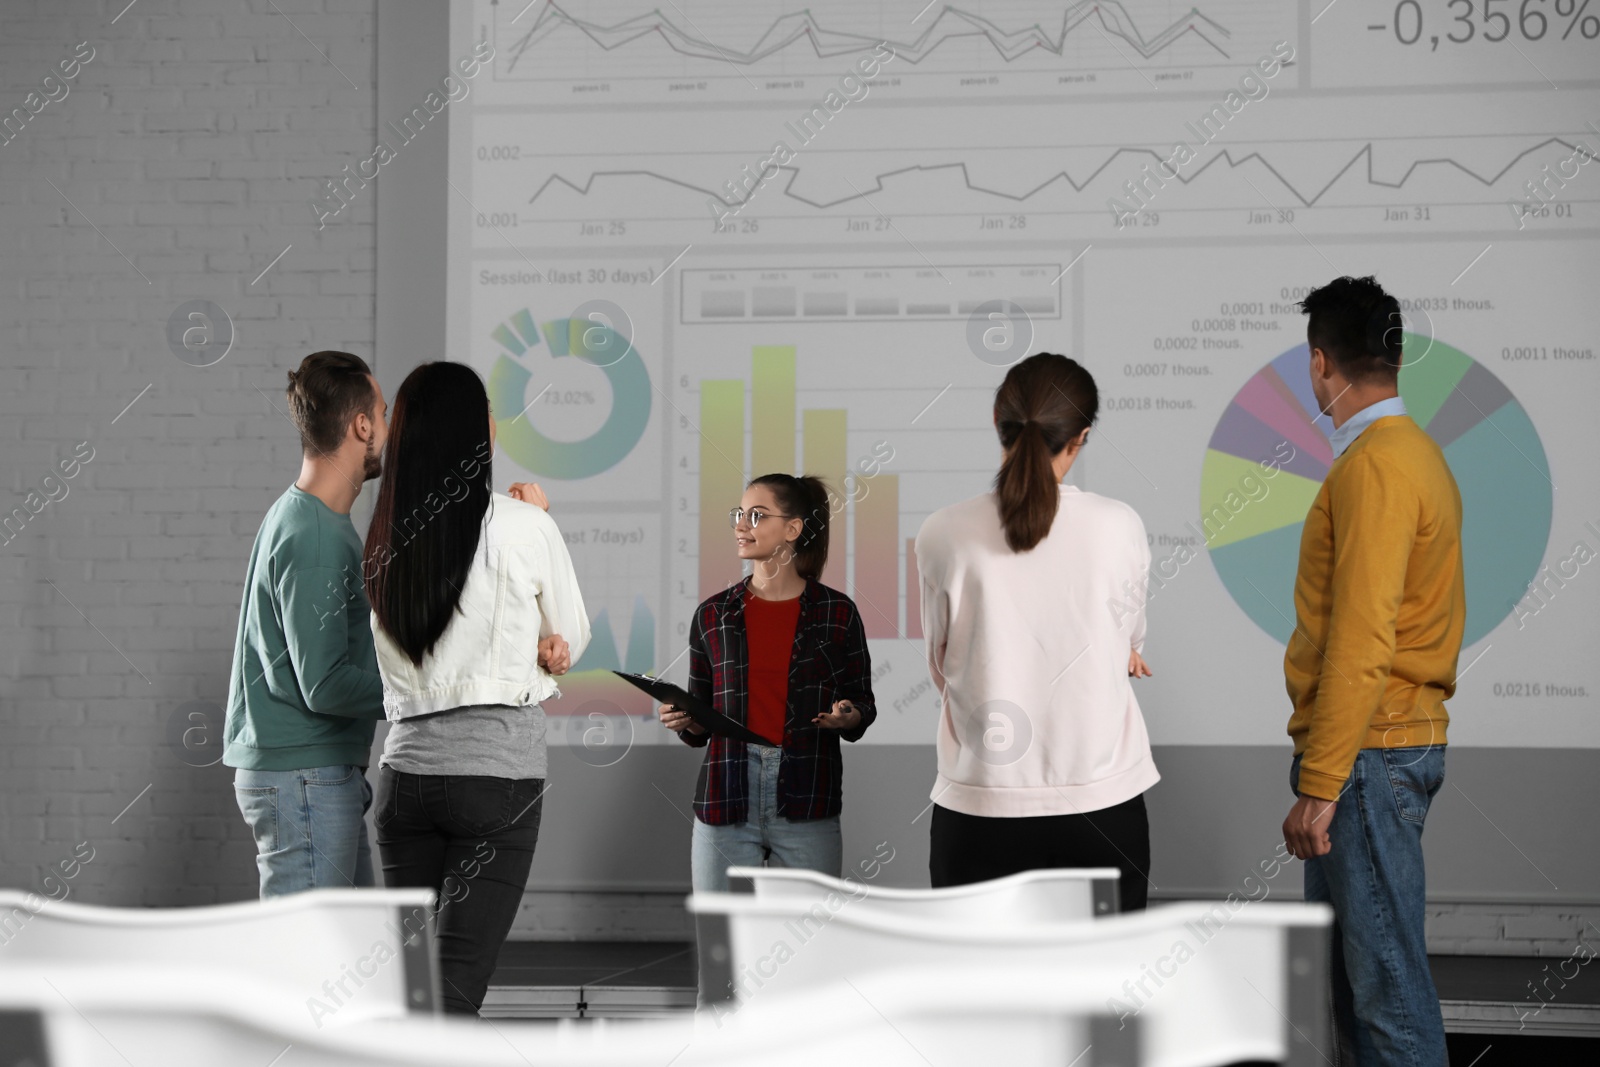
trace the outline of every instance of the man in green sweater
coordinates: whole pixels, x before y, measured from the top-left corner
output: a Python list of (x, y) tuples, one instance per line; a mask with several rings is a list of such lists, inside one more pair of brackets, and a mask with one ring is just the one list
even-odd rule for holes
[(364, 481), (380, 475), (388, 411), (380, 387), (363, 360), (346, 352), (324, 351), (311, 354), (288, 376), (287, 403), (301, 438), (303, 457), (299, 479), (270, 507), (256, 535), (247, 570), (230, 681), (223, 762), (234, 769), (236, 801), (255, 837), (262, 899), (321, 887), (374, 885), (365, 816), (373, 797), (365, 776), (376, 720), (383, 717), (382, 690), (361, 576), (362, 542), (348, 515)]
[(1432, 800), (1444, 782), (1448, 719), (1445, 702), (1453, 695), (1466, 611), (1461, 543), (1462, 503), (1456, 482), (1437, 443), (1409, 417), (1398, 390), (1402, 353), (1399, 305), (1372, 277), (1342, 277), (1305, 295), (1311, 388), (1320, 410), (1330, 417), (1332, 464), (1304, 522), (1294, 594), (1296, 625), (1283, 661), (1293, 710), (1287, 729), (1295, 744), (1290, 783), (1298, 797), (1282, 827), (1290, 853), (1305, 861), (1305, 898), (1333, 906), (1332, 993), (1341, 1046), (1360, 1067), (1441, 1067), (1447, 1062), (1442, 1016), (1426, 953), (1423, 825)]

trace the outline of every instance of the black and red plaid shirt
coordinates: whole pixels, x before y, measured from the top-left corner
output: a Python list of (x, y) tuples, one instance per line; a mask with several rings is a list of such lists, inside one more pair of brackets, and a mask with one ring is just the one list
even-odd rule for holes
[[(840, 738), (857, 741), (877, 716), (871, 688), (871, 664), (864, 629), (853, 600), (831, 588), (809, 579), (801, 596), (789, 671), (787, 706), (777, 785), (779, 813), (792, 820), (815, 820), (839, 815), (842, 805)], [(748, 650), (744, 609), (749, 577), (700, 603), (691, 622), (689, 639), (690, 667), (688, 691), (740, 724), (747, 724)], [(696, 817), (710, 825), (740, 824), (748, 818), (747, 746), (743, 741), (685, 730), (678, 735), (692, 747), (710, 746), (700, 775), (693, 807)], [(852, 730), (823, 729), (810, 721), (839, 700), (849, 700), (861, 712), (861, 722)]]

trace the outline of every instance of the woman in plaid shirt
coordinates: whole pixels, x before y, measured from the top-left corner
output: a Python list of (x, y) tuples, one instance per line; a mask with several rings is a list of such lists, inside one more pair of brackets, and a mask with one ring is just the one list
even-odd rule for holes
[(708, 748), (693, 807), (692, 876), (695, 891), (726, 891), (729, 866), (775, 865), (813, 870), (839, 877), (842, 863), (840, 738), (858, 741), (875, 718), (870, 659), (863, 626), (852, 599), (816, 581), (826, 561), (831, 503), (827, 487), (817, 477), (768, 474), (751, 481), (730, 517), (739, 558), (753, 562), (751, 575), (699, 604), (691, 623), (689, 692), (773, 743), (769, 748), (706, 733), (683, 712), (668, 704), (659, 708), (660, 721), (689, 745)]

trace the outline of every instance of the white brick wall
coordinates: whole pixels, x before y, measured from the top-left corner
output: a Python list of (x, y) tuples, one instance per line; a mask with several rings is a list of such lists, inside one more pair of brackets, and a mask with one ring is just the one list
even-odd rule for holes
[[(254, 851), (233, 801), (227, 768), (188, 766), (168, 745), (168, 722), (186, 702), (223, 703), (245, 558), (262, 513), (298, 472), (297, 436), (281, 413), (285, 372), (315, 348), (342, 348), (373, 360), (374, 198), (370, 191), (318, 233), (307, 205), (321, 180), (372, 147), (375, 125), (375, 0), (275, 0), (205, 0), (73, 0), (0, 3), (0, 116), (9, 115), (82, 40), (96, 51), (62, 99), (45, 104), (0, 151), (0, 514), (9, 513), (80, 440), (91, 443), (95, 457), (0, 555), (0, 883), (96, 903), (170, 905), (243, 899), (255, 895)], [(197, 369), (174, 357), (165, 340), (167, 316), (181, 303), (200, 297), (221, 305), (235, 322), (236, 344), (222, 363)], [(95, 856), (66, 883), (45, 881), (85, 841)], [(251, 282), (288, 245), (290, 250), (259, 282)]]
[(1431, 902), (1427, 913), (1427, 938), (1429, 953), (1451, 955), (1531, 956), (1565, 958), (1573, 954), (1581, 940), (1585, 945), (1600, 946), (1600, 908), (1582, 904), (1519, 904), (1476, 902), (1461, 903)]
[(510, 934), (511, 940), (560, 941), (642, 941), (689, 942), (695, 938), (693, 919), (684, 906), (685, 892), (576, 892), (529, 889), (524, 895)]

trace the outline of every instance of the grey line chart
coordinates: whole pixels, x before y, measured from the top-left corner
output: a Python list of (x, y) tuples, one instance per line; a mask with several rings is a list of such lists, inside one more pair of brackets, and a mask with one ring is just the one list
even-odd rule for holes
[[(1068, 7), (1054, 36), (1038, 23), (1010, 31), (981, 16), (946, 4), (923, 32), (905, 41), (889, 41), (882, 37), (827, 28), (808, 9), (779, 16), (749, 48), (720, 44), (699, 34), (691, 22), (687, 31), (677, 23), (690, 21), (680, 13), (677, 21), (658, 9), (609, 25), (577, 18), (552, 0), (536, 0), (537, 13), (528, 29), (510, 41), (505, 72), (510, 76), (524, 56), (559, 29), (574, 28), (607, 53), (654, 34), (681, 55), (752, 66), (796, 44), (808, 44), (818, 59), (869, 51), (884, 43), (893, 49), (897, 59), (917, 64), (950, 40), (968, 37), (984, 37), (1007, 64), (1038, 49), (1061, 56), (1071, 35), (1097, 30), (1103, 35), (1121, 40), (1141, 58), (1152, 59), (1185, 37), (1195, 36), (1224, 58), (1230, 57), (1224, 45), (1232, 35), (1227, 28), (1195, 8), (1150, 37), (1141, 32), (1123, 5), (1115, 0), (1083, 0)], [(499, 33), (515, 34), (510, 26)]]
[[(1397, 180), (1385, 180), (1373, 174), (1373, 143), (1367, 142), (1318, 189), (1304, 192), (1277, 170), (1263, 153), (1254, 150), (1237, 156), (1227, 148), (1189, 174), (1178, 172), (1176, 180), (1186, 187), (1221, 162), (1231, 171), (1256, 161), (1286, 189), (1300, 207), (1315, 207), (1342, 178), (1366, 159), (1365, 183), (1378, 188), (1402, 189), (1421, 168), (1450, 167), (1486, 188), (1493, 186), (1524, 159), (1553, 145), (1576, 151), (1578, 146), (1560, 137), (1548, 137), (1520, 152), (1495, 174), (1482, 175), (1451, 157), (1415, 159)], [(775, 168), (787, 176), (779, 191), (791, 201), (818, 211), (831, 210), (885, 191), (884, 181), (903, 174), (958, 170), (966, 189), (1020, 205), (1063, 181), (1079, 194), (1118, 160), (1126, 155), (1161, 162), (1164, 158), (1153, 149), (1121, 147), (1080, 181), (1063, 169), (1021, 193), (974, 184), (964, 162), (912, 165), (878, 173), (871, 188), (831, 200), (812, 199), (791, 190), (803, 169), (789, 165)], [(718, 199), (731, 210), (740, 210), (754, 195), (740, 199), (715, 190), (646, 169), (596, 170), (581, 184), (555, 173), (545, 180), (526, 201), (531, 206), (557, 184), (587, 197), (600, 179), (645, 177), (674, 185), (697, 194)]]

